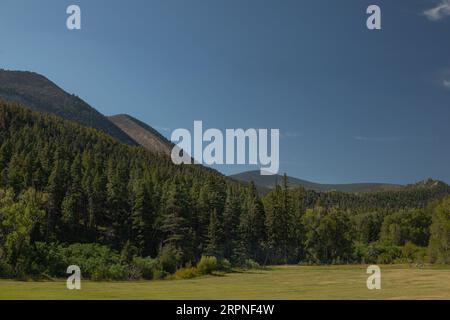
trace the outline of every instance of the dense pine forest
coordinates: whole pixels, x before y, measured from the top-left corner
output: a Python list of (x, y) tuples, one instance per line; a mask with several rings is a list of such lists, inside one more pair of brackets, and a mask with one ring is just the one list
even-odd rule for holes
[(293, 263), (315, 264), (348, 263), (450, 263), (450, 187), (442, 182), (430, 180), (398, 190), (367, 194), (351, 194), (336, 192), (320, 193), (299, 188), (289, 188), (287, 178), (266, 194), (261, 195), (253, 184), (245, 186), (225, 177), (216, 171), (195, 165), (181, 166), (172, 165), (170, 158), (148, 152), (144, 148), (123, 144), (102, 132), (47, 114), (34, 112), (19, 105), (0, 102), (0, 277), (48, 277), (64, 276), (68, 265), (75, 264), (81, 267), (83, 276), (95, 279), (119, 279), (160, 278), (180, 270), (185, 270), (200, 262), (208, 264), (208, 257), (214, 257), (214, 268), (228, 269), (232, 266), (252, 267), (259, 265)]

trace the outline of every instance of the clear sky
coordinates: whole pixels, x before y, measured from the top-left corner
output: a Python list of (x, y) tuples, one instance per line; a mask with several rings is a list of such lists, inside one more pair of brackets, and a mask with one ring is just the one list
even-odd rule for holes
[[(396, 1), (362, 0), (329, 1), (309, 0), (132, 0), (128, 1), (98, 0), (67, 1), (63, 0), (0, 0), (0, 68), (35, 71), (48, 77), (70, 93), (75, 93), (104, 114), (128, 113), (153, 126), (167, 136), (176, 128), (193, 128), (193, 120), (202, 120), (206, 128), (279, 128), (281, 132), (280, 153), (281, 171), (300, 178), (326, 183), (367, 182), (409, 183), (429, 177), (450, 182), (450, 0), (400, 0)], [(71, 4), (80, 5), (82, 12), (82, 31), (69, 31), (66, 27), (66, 7)], [(377, 3), (382, 9), (382, 31), (369, 31), (366, 27), (366, 7)], [(246, 170), (241, 167), (218, 167), (225, 174)]]

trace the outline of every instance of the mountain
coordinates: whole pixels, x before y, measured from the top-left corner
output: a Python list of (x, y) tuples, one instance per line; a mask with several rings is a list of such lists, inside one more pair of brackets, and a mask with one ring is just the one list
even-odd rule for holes
[(410, 184), (406, 185), (404, 189), (432, 189), (443, 188), (448, 187), (448, 185), (442, 181), (436, 180), (429, 178), (430, 179), (423, 180), (413, 184)]
[[(319, 192), (340, 191), (350, 193), (367, 193), (385, 191), (398, 190), (403, 188), (402, 185), (379, 183), (361, 183), (339, 184), (321, 184), (313, 182), (292, 177), (288, 177), (289, 185), (292, 187), (297, 187), (301, 186), (308, 190), (313, 190)], [(260, 175), (260, 170), (255, 171), (249, 171), (229, 176), (233, 179), (247, 184), (253, 181), (258, 188), (267, 189), (271, 189), (277, 182), (281, 183), (283, 176), (279, 175), (265, 176)]]
[[(186, 238), (174, 236), (170, 239), (185, 239), (183, 245), (187, 246), (204, 240), (204, 234), (199, 231), (195, 239), (191, 239), (193, 228), (208, 230), (210, 210), (205, 210), (199, 218), (198, 202), (219, 203), (208, 208), (219, 211), (224, 205), (228, 186), (235, 188), (240, 195), (243, 187), (215, 171), (198, 165), (182, 166), (174, 165), (169, 157), (148, 151), (141, 147), (129, 146), (98, 130), (46, 113), (35, 112), (18, 104), (0, 101), (0, 199), (0, 261), (3, 261), (5, 213), (5, 194), (20, 196), (32, 189), (42, 195), (42, 213), (36, 217), (39, 221), (33, 236), (36, 241), (46, 239), (69, 243), (87, 243), (100, 242), (121, 250), (128, 241), (149, 256), (156, 256), (168, 237), (177, 232), (183, 233)], [(12, 206), (10, 211), (19, 214), (25, 212)], [(31, 218), (23, 219), (31, 224)], [(202, 252), (195, 252), (197, 258)], [(222, 199), (215, 202), (213, 198)]]
[(119, 114), (121, 115), (110, 116), (108, 119), (118, 127), (122, 130), (139, 144), (148, 150), (152, 152), (163, 154), (170, 155), (172, 150), (173, 144), (163, 136), (156, 130), (139, 120), (129, 115), (125, 114)]
[(136, 142), (103, 115), (78, 97), (72, 94), (66, 92), (44, 76), (33, 72), (9, 71), (0, 69), (0, 98), (8, 101), (17, 102), (30, 108), (35, 111), (48, 113), (56, 115), (68, 120), (75, 121), (86, 126), (98, 129), (106, 133), (124, 143), (131, 145), (136, 145)]
[[(442, 201), (446, 208), (436, 202), (450, 195), (450, 187), (438, 181), (428, 180), (393, 191), (370, 193), (354, 193), (283, 190), (260, 197), (254, 188), (247, 188), (210, 169), (195, 165), (177, 166), (166, 156), (121, 143), (105, 133), (50, 114), (35, 112), (19, 105), (0, 101), (0, 268), (0, 278), (24, 276), (22, 275), (61, 277), (72, 260), (83, 266), (95, 266), (83, 275), (98, 280), (137, 280), (150, 267), (149, 277), (157, 272), (171, 273), (191, 262), (197, 263), (205, 255), (216, 254), (228, 259), (252, 259), (259, 263), (281, 264), (313, 261), (326, 264), (338, 261), (342, 263), (367, 263), (360, 249), (376, 243), (382, 255), (388, 247), (404, 245), (409, 242), (424, 248), (435, 236), (439, 244), (448, 242), (445, 226), (449, 219), (442, 219), (450, 199)], [(431, 224), (430, 209), (439, 217), (441, 225)], [(160, 259), (164, 253), (171, 261), (165, 268)], [(293, 205), (283, 206), (288, 198), (294, 199)], [(144, 259), (135, 259), (135, 254)], [(335, 252), (330, 257), (327, 252)], [(223, 233), (228, 237), (217, 236)], [(371, 254), (372, 258), (381, 259)]]

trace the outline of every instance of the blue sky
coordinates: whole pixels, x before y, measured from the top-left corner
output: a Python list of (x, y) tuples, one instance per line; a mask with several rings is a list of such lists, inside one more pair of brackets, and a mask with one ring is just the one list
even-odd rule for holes
[[(304, 0), (133, 0), (127, 1), (1, 0), (0, 5), (0, 68), (35, 71), (45, 75), (70, 93), (75, 93), (104, 114), (128, 113), (153, 126), (167, 136), (175, 128), (192, 128), (194, 120), (202, 120), (206, 128), (279, 128), (281, 132), (280, 155), (281, 171), (297, 177), (325, 183), (370, 182), (410, 183), (429, 177), (450, 182), (450, 0), (366, 1), (362, 0), (330, 1)], [(66, 7), (71, 4), (80, 5), (82, 12), (82, 31), (69, 31), (66, 27)], [(366, 27), (366, 7), (377, 3), (382, 9), (382, 31), (369, 31)], [(231, 166), (217, 168), (227, 174), (246, 170), (242, 167)]]

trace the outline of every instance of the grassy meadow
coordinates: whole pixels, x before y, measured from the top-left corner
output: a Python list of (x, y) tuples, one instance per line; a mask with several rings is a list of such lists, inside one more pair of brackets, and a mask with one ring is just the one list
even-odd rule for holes
[(51, 281), (32, 281), (0, 280), (0, 299), (186, 299), (197, 299), (201, 300), (214, 299), (372, 299), (450, 299), (450, 267), (427, 267), (421, 268), (398, 265), (381, 266), (381, 290), (368, 290), (366, 286), (366, 266), (278, 266), (265, 269), (231, 273), (223, 275), (207, 276), (186, 280), (173, 280), (122, 282), (104, 282), (82, 281), (82, 290), (67, 290), (65, 280)]

